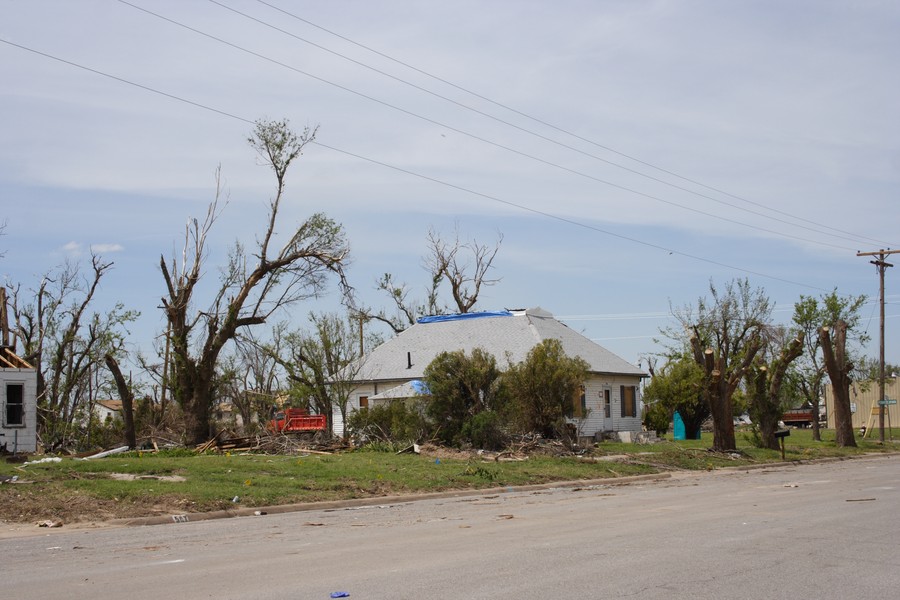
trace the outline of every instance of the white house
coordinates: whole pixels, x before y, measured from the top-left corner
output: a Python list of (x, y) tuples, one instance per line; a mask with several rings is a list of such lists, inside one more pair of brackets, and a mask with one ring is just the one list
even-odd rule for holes
[(0, 424), (0, 447), (5, 447), (9, 452), (32, 453), (37, 450), (37, 373), (33, 367), (15, 354), (11, 346), (0, 346), (0, 409), (2, 420)]
[[(642, 431), (639, 385), (646, 373), (555, 319), (550, 313), (539, 308), (535, 309), (465, 314), (425, 318), (364, 356), (355, 381), (359, 383), (350, 396), (348, 412), (395, 397), (410, 397), (416, 394), (413, 381), (422, 378), (426, 366), (441, 352), (462, 350), (468, 354), (477, 347), (495, 356), (499, 367), (522, 362), (533, 347), (545, 340), (553, 338), (560, 340), (564, 351), (569, 357), (580, 357), (589, 364), (589, 377), (584, 383), (584, 394), (575, 412), (583, 417), (574, 420), (581, 436), (594, 436), (600, 432)], [(339, 411), (334, 412), (334, 431), (338, 436), (343, 433), (344, 426)]]
[(123, 402), (120, 400), (105, 399), (107, 400), (96, 400), (93, 406), (93, 411), (99, 422), (104, 423), (108, 420), (114, 420), (122, 418)]

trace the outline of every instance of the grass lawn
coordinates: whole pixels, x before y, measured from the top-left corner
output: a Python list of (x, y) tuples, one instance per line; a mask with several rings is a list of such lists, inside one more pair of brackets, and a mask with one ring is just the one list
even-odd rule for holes
[[(681, 469), (711, 469), (781, 461), (780, 452), (754, 448), (743, 431), (736, 432), (739, 454), (729, 455), (708, 452), (712, 434), (703, 434), (703, 439), (644, 445), (602, 442), (582, 457), (531, 456), (523, 461), (498, 462), (473, 455), (464, 459), (454, 455), (441, 457), (360, 450), (330, 455), (198, 454), (183, 450), (154, 453), (127, 453), (94, 460), (64, 458), (60, 461), (23, 465), (0, 462), (0, 476), (17, 476), (22, 483), (0, 485), (0, 520), (14, 522), (59, 518), (68, 522), (215, 510), (237, 506), (248, 507), (290, 503), (407, 494), (456, 489), (472, 489), (562, 481), (600, 479)], [(823, 442), (813, 442), (810, 430), (792, 430), (786, 441), (786, 460), (801, 460), (895, 450), (894, 443), (878, 444), (877, 439), (857, 440), (860, 448), (840, 449), (833, 444), (834, 431), (823, 430)], [(900, 440), (900, 429), (893, 430), (894, 440)]]

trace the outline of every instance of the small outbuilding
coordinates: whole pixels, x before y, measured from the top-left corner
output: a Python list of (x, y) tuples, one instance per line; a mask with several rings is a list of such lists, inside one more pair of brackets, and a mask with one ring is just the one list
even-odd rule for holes
[[(858, 430), (866, 426), (867, 436), (872, 436), (874, 431), (880, 424), (880, 396), (879, 381), (866, 381), (852, 382), (850, 390), (852, 427)], [(897, 427), (900, 422), (900, 405), (897, 400), (900, 396), (900, 379), (894, 373), (885, 378), (885, 427)], [(827, 417), (827, 428), (835, 428), (834, 407), (834, 391), (832, 386), (828, 385), (825, 389), (825, 395), (823, 404)]]
[(34, 453), (37, 448), (37, 373), (34, 367), (16, 355), (12, 346), (0, 344), (0, 419), (0, 447), (11, 453)]

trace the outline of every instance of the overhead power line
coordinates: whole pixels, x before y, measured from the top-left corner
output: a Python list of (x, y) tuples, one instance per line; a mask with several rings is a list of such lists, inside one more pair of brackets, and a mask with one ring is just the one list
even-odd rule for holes
[(834, 244), (781, 232), (712, 213), (688, 206), (597, 177), (533, 155), (409, 110), (359, 91), (329, 80), (226, 40), (124, 0), (118, 0), (120, 3), (179, 27), (237, 50), (336, 88), (426, 122), (460, 134), (480, 142), (554, 168), (622, 191), (688, 211), (710, 218), (780, 237), (827, 247), (855, 252), (856, 248)]
[[(828, 292), (824, 288), (725, 263), (704, 257), (695, 255), (602, 228), (477, 191), (430, 176), (319, 142), (314, 140), (314, 145), (404, 174), (441, 185), (445, 187), (557, 221), (664, 252), (731, 270), (822, 292)], [(244, 117), (198, 102), (89, 67), (11, 41), (0, 37), (0, 42), (43, 57), (149, 92), (249, 124), (254, 124), (255, 120)]]
[[(257, 2), (285, 15), (401, 66), (541, 125), (604, 150), (683, 181), (726, 196), (765, 210), (839, 234), (844, 239), (855, 241), (867, 240), (878, 244), (891, 245), (886, 242), (844, 230), (775, 208), (746, 198), (682, 175), (611, 147), (529, 114), (460, 85), (331, 30), (264, 0), (257, 0)], [(571, 147), (520, 127), (512, 126), (552, 142), (615, 166), (688, 192), (740, 210), (820, 233), (821, 231), (793, 223), (788, 223), (779, 219), (727, 203), (719, 199), (667, 182)], [(371, 69), (372, 67), (316, 44), (312, 45)], [(302, 41), (312, 44), (307, 40), (275, 28)], [(208, 0), (218, 5), (229, 8), (217, 0)], [(393, 79), (408, 83), (392, 75), (384, 74)], [(445, 99), (455, 104), (469, 108), (446, 97)], [(500, 119), (486, 114), (489, 118), (505, 123)], [(445, 97), (427, 90), (423, 90), (430, 94)], [(247, 17), (270, 26), (252, 17)], [(473, 109), (480, 114), (486, 113)]]
[[(300, 36), (296, 34), (244, 12), (240, 11), (217, 0), (207, 0), (213, 4), (249, 20), (337, 57), (419, 91), (486, 118), (555, 145), (638, 176), (686, 193), (750, 214), (775, 221), (792, 227), (796, 227), (819, 234), (830, 235), (823, 228), (840, 234), (836, 236), (849, 241), (858, 242), (862, 239), (870, 239), (849, 235), (844, 235), (839, 230), (823, 225), (817, 228), (792, 222), (754, 210), (746, 208), (671, 182), (591, 153), (503, 119), (399, 77)], [(696, 185), (702, 185), (667, 171), (654, 167), (658, 170), (680, 178)], [(400, 61), (394, 61), (417, 71), (423, 72)], [(118, 0), (129, 6), (135, 6), (125, 0)], [(677, 204), (679, 208), (698, 210)], [(466, 91), (479, 98), (483, 96)], [(532, 119), (546, 125), (543, 121), (528, 117)], [(274, 6), (266, 2), (260, 2), (268, 6)], [(441, 82), (445, 80), (431, 76)], [(782, 213), (793, 218), (797, 218), (786, 213)], [(797, 238), (803, 241), (809, 241), (802, 238)], [(341, 36), (337, 36), (343, 39), (348, 39)], [(739, 223), (744, 224), (740, 221), (732, 221)], [(287, 14), (292, 14), (276, 9)], [(325, 30), (333, 35), (338, 35)], [(575, 135), (565, 132), (569, 135)]]
[(218, 109), (178, 96), (107, 73), (38, 50), (4, 39), (0, 38), (0, 42), (7, 44), (46, 58), (86, 71), (156, 94), (175, 100), (182, 102), (225, 116), (253, 124), (253, 120), (243, 118), (228, 112)]

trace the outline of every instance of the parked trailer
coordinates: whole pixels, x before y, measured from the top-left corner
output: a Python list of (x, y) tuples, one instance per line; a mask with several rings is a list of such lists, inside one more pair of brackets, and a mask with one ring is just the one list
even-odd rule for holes
[(325, 415), (311, 415), (307, 410), (299, 408), (289, 408), (278, 412), (268, 424), (268, 430), (278, 433), (312, 433), (325, 432), (327, 428), (327, 420)]
[(794, 408), (785, 411), (781, 420), (787, 426), (792, 426), (800, 428), (806, 428), (812, 426), (814, 416), (812, 408)]

